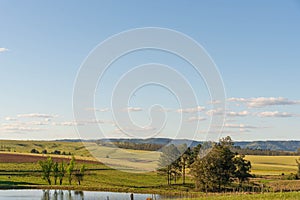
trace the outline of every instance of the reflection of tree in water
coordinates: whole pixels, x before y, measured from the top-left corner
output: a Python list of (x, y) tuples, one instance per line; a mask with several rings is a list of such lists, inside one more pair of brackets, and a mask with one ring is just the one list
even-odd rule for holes
[(84, 200), (84, 192), (82, 191), (74, 191), (74, 193), (72, 193), (72, 191), (54, 190), (43, 190), (43, 194), (42, 195), (41, 200)]

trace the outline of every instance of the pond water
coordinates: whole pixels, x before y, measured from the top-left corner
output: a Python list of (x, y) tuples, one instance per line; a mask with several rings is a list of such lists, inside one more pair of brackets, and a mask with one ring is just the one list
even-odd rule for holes
[[(0, 200), (131, 200), (130, 193), (105, 192), (85, 191), (79, 191), (57, 190), (0, 190)], [(153, 200), (157, 199), (162, 199), (161, 195), (143, 194), (133, 194), (134, 200), (145, 200), (148, 198), (152, 198)]]

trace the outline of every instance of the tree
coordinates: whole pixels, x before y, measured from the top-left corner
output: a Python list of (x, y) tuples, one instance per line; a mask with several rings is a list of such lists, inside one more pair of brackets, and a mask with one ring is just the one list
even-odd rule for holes
[(203, 145), (199, 144), (192, 149), (188, 165), (189, 165), (189, 166), (193, 164), (199, 156), (200, 150), (202, 147), (202, 146)]
[(57, 180), (59, 176), (59, 166), (58, 162), (55, 162), (53, 166), (53, 170), (54, 184), (56, 185), (57, 184)]
[(159, 159), (159, 166), (158, 171), (163, 174), (167, 175), (167, 182), (169, 186), (171, 183), (172, 177), (176, 176), (175, 177), (175, 181), (176, 179), (177, 173), (176, 169), (178, 162), (178, 158), (180, 157), (180, 153), (177, 148), (174, 144), (171, 144), (171, 145), (163, 147), (162, 150), (162, 152)]
[(51, 184), (51, 179), (50, 177), (52, 169), (53, 163), (53, 161), (51, 157), (48, 157), (47, 160), (43, 161), (39, 161), (39, 165), (41, 166), (42, 170), (42, 178), (47, 181), (50, 186)]
[(297, 174), (297, 179), (300, 179), (300, 157), (297, 161), (296, 159), (297, 167), (298, 167)]
[(239, 155), (234, 158), (234, 163), (236, 167), (235, 173), (235, 177), (239, 180), (240, 187), (241, 186), (243, 182), (247, 181), (251, 176), (251, 174), (249, 173), (251, 169), (251, 162), (244, 159), (246, 157), (243, 155)]
[(33, 149), (29, 152), (32, 153), (39, 154), (39, 151), (35, 149)]
[(64, 163), (63, 160), (59, 166), (59, 171), (58, 176), (59, 180), (59, 184), (62, 185), (63, 179), (66, 173), (66, 168)]
[(73, 172), (74, 171), (75, 163), (75, 158), (76, 157), (72, 156), (72, 159), (71, 159), (69, 164), (68, 165), (66, 170), (68, 178), (69, 185), (71, 185)]
[(80, 185), (83, 180), (83, 178), (85, 174), (85, 165), (82, 165), (82, 166), (79, 171), (78, 169), (75, 173), (75, 175), (78, 185)]
[(206, 192), (211, 191), (221, 191), (223, 187), (227, 185), (233, 181), (235, 169), (236, 169), (234, 164), (233, 159), (235, 155), (231, 150), (233, 143), (230, 137), (222, 139), (216, 144), (213, 147), (207, 154), (206, 152), (204, 157), (198, 157), (191, 167), (191, 174), (193, 175), (197, 188)]
[(47, 154), (48, 153), (46, 149), (42, 151), (42, 154)]
[(186, 148), (184, 152), (182, 154), (180, 158), (180, 164), (182, 172), (182, 184), (185, 184), (186, 174), (186, 168), (190, 166), (191, 158), (192, 152), (190, 147), (189, 147), (187, 148)]

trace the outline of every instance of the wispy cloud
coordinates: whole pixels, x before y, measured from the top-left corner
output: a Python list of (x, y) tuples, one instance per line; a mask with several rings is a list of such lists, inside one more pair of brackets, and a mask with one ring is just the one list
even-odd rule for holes
[(19, 118), (54, 118), (58, 116), (56, 115), (45, 114), (39, 113), (30, 113), (28, 114), (20, 114), (16, 116)]
[(226, 116), (233, 117), (244, 117), (249, 115), (250, 113), (247, 111), (243, 111), (239, 112), (229, 112), (225, 113), (228, 115)]
[(86, 124), (82, 123), (73, 121), (66, 121), (64, 122), (53, 122), (52, 125), (57, 126), (82, 126)]
[(16, 121), (17, 119), (18, 118), (9, 117), (5, 117), (5, 120), (8, 121)]
[(103, 112), (107, 112), (111, 109), (107, 108), (88, 108), (85, 110), (90, 111)]
[(272, 97), (260, 97), (256, 98), (247, 98), (249, 99), (243, 98), (229, 98), (228, 101), (230, 102), (234, 102), (246, 104), (247, 107), (252, 108), (260, 108), (269, 106), (284, 105), (300, 105), (300, 101), (289, 100), (289, 99), (281, 97), (276, 97), (278, 98)]
[(213, 101), (209, 101), (208, 104), (216, 105), (217, 104), (221, 104), (223, 102), (219, 100), (211, 100)]
[(205, 107), (201, 106), (196, 106), (198, 107), (190, 108), (178, 109), (177, 112), (180, 113), (192, 113), (201, 112), (205, 110)]
[(123, 111), (132, 112), (138, 112), (144, 110), (142, 108), (138, 107), (126, 107), (128, 108), (124, 108)]
[(298, 115), (290, 113), (285, 112), (273, 111), (268, 111), (264, 112), (261, 112), (257, 114), (257, 116), (262, 117), (273, 117), (282, 118), (297, 117)]
[(9, 49), (1, 47), (0, 48), (0, 53), (4, 52), (9, 51)]
[(233, 128), (246, 129), (253, 129), (264, 128), (262, 127), (254, 126), (242, 124), (227, 124), (227, 123), (223, 126), (226, 128), (231, 128), (235, 129)]
[(191, 122), (204, 121), (206, 120), (206, 118), (198, 116), (199, 117), (192, 117), (188, 118), (188, 120), (186, 121)]
[(212, 110), (209, 110), (205, 113), (209, 116), (220, 115), (222, 115), (224, 114), (224, 110), (222, 109), (211, 109)]
[(56, 122), (51, 123), (53, 124), (51, 125), (58, 126), (84, 126), (88, 125), (105, 124), (115, 124), (111, 121), (107, 120), (100, 120), (92, 119), (94, 120), (89, 120), (73, 121)]
[[(27, 122), (27, 123), (10, 123), (1, 124), (0, 129), (0, 131), (5, 132), (28, 132), (39, 131), (46, 130), (46, 129), (38, 127), (34, 127), (34, 125), (38, 125), (34, 123)], [(31, 126), (32, 124), (33, 126)]]

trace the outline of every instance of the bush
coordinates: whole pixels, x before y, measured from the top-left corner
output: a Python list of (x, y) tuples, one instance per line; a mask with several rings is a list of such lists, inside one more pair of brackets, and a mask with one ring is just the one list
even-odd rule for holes
[(39, 151), (35, 149), (33, 149), (29, 152), (32, 153), (39, 154)]

